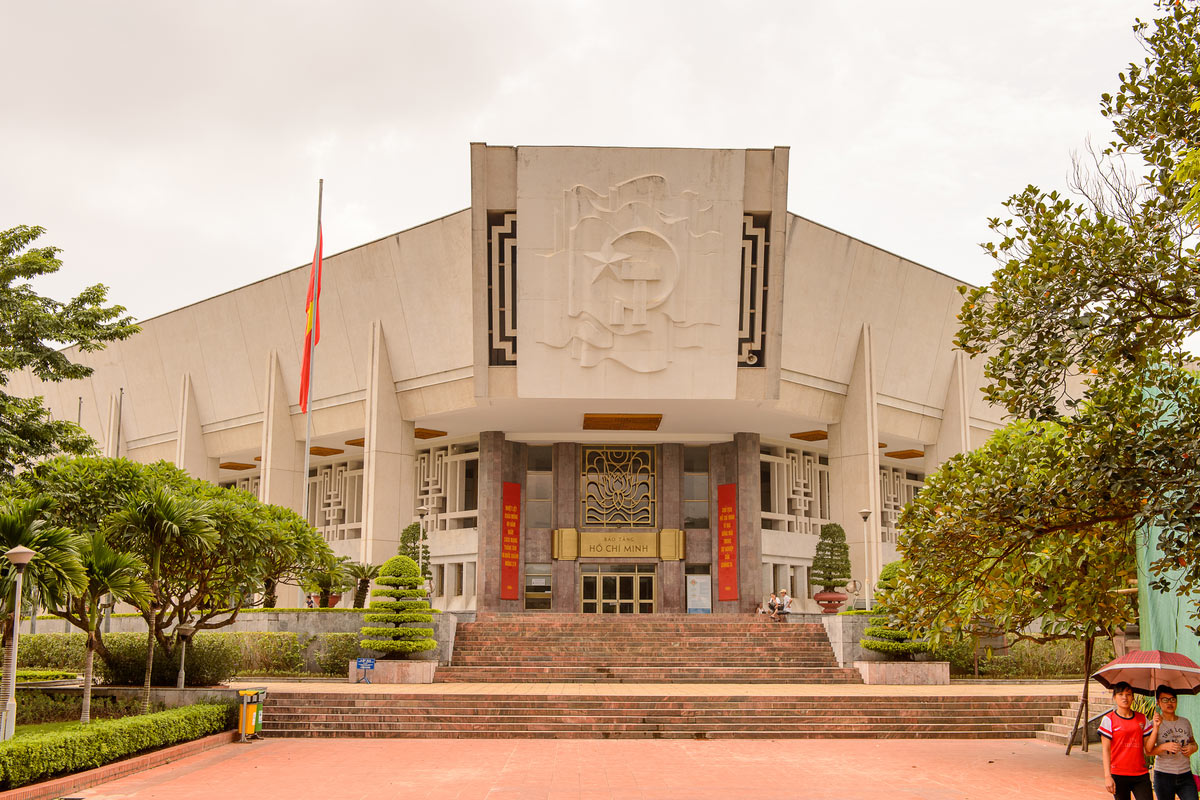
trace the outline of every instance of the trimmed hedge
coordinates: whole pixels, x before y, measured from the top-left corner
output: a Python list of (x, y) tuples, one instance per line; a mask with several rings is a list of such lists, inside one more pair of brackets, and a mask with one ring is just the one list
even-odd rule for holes
[(192, 740), (231, 729), (236, 708), (231, 705), (195, 705), (147, 715), (95, 722), (69, 730), (24, 736), (0, 744), (0, 788), (9, 789), (57, 776), (94, 768), (149, 750)]
[(394, 627), (363, 626), (360, 633), (364, 637), (359, 643), (363, 648), (389, 655), (398, 655), (435, 650), (437, 645), (432, 628), (408, 626), (412, 623), (430, 623), (434, 612), (427, 600), (414, 598), (425, 596), (419, 588), (424, 581), (419, 566), (409, 556), (397, 555), (385, 562), (375, 583), (386, 587), (372, 591), (373, 596), (395, 598), (390, 600), (372, 600), (371, 613), (364, 615), (364, 622), (389, 623)]
[(78, 673), (71, 671), (48, 669), (18, 669), (16, 672), (16, 679), (17, 683), (25, 682), (44, 681), (75, 679), (79, 677)]
[[(225, 682), (237, 673), (241, 655), (237, 640), (227, 633), (211, 633), (203, 632), (195, 635), (188, 645), (186, 655), (186, 686), (210, 686)], [(111, 664), (97, 658), (95, 666), (103, 684), (141, 686), (145, 675), (146, 635), (142, 633), (109, 633), (102, 638), (110, 653)], [(175, 648), (172, 657), (168, 658), (157, 645), (151, 679), (154, 686), (175, 686), (179, 665), (179, 647)]]
[[(288, 632), (217, 632), (198, 633), (187, 648), (187, 685), (212, 685), (223, 682), (236, 675), (273, 674), (306, 674), (305, 653), (309, 648), (320, 674), (343, 675), (347, 661), (359, 655), (359, 635), (355, 633), (323, 633), (311, 635)], [(85, 636), (82, 632), (22, 635), (18, 658), (21, 668), (68, 672), (71, 678), (83, 671)], [(139, 686), (143, 683), (146, 636), (141, 633), (109, 633), (103, 639), (113, 656), (115, 667), (111, 672), (98, 657), (94, 663), (96, 677), (106, 684)], [(165, 659), (157, 649), (152, 680), (155, 685), (174, 686), (179, 659)], [(377, 622), (416, 622), (430, 619), (426, 614), (386, 614), (387, 619), (371, 620)]]

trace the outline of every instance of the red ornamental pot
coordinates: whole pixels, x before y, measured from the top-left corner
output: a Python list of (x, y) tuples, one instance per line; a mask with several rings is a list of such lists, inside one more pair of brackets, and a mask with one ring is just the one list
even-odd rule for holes
[(839, 592), (826, 590), (815, 594), (814, 599), (822, 608), (822, 612), (826, 614), (835, 614), (842, 608), (849, 596)]

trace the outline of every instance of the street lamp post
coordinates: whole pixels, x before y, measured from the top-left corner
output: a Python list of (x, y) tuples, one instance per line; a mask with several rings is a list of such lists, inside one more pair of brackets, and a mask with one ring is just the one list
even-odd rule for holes
[(182, 623), (176, 626), (176, 631), (179, 636), (180, 654), (180, 663), (177, 678), (177, 689), (183, 690), (185, 684), (185, 665), (187, 644), (190, 637), (194, 634), (196, 629), (195, 625), (188, 623)]
[(3, 690), (5, 698), (2, 728), (0, 732), (0, 741), (7, 741), (13, 738), (15, 730), (16, 702), (15, 693), (15, 680), (22, 594), (23, 573), (29, 562), (36, 556), (36, 552), (28, 548), (19, 545), (3, 553), (16, 571), (15, 590), (13, 609), (13, 631), (10, 651), (6, 654)]
[(866, 594), (866, 610), (870, 611), (872, 609), (873, 587), (871, 568), (871, 563), (868, 521), (871, 515), (871, 510), (867, 508), (862, 508), (859, 513), (863, 521), (864, 557), (864, 590)]

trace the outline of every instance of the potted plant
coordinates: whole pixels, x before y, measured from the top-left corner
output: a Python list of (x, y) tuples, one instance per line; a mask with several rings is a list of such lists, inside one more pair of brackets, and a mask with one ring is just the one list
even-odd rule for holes
[(814, 599), (821, 605), (823, 613), (830, 614), (837, 613), (849, 597), (836, 590), (851, 581), (851, 567), (844, 529), (838, 523), (830, 523), (822, 526), (811, 571), (811, 579), (814, 585), (822, 587), (822, 591), (815, 594)]

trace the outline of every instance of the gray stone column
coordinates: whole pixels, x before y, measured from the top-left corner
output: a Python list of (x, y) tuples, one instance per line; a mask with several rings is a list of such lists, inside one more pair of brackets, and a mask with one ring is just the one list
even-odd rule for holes
[[(669, 443), (661, 446), (661, 458), (658, 476), (659, 512), (659, 527), (663, 529), (683, 529), (682, 503), (683, 491), (683, 444)], [(658, 568), (658, 612), (663, 613), (686, 613), (686, 587), (684, 575), (684, 560), (674, 561), (660, 561)]]
[[(554, 444), (553, 459), (554, 505), (553, 528), (578, 528), (580, 465), (580, 452), (578, 443), (566, 442)], [(574, 613), (579, 612), (578, 582), (578, 560), (556, 560), (552, 562), (553, 584), (552, 607), (555, 612)]]
[(489, 431), (480, 433), (479, 446), (479, 477), (478, 500), (478, 558), (476, 578), (476, 609), (481, 612), (499, 610), (500, 552), (500, 541), (502, 521), (502, 497), (504, 436), (502, 432)]
[(763, 592), (762, 581), (761, 496), (761, 457), (760, 435), (756, 433), (736, 433), (734, 439), (737, 455), (738, 511), (739, 597), (738, 612), (754, 613)]

